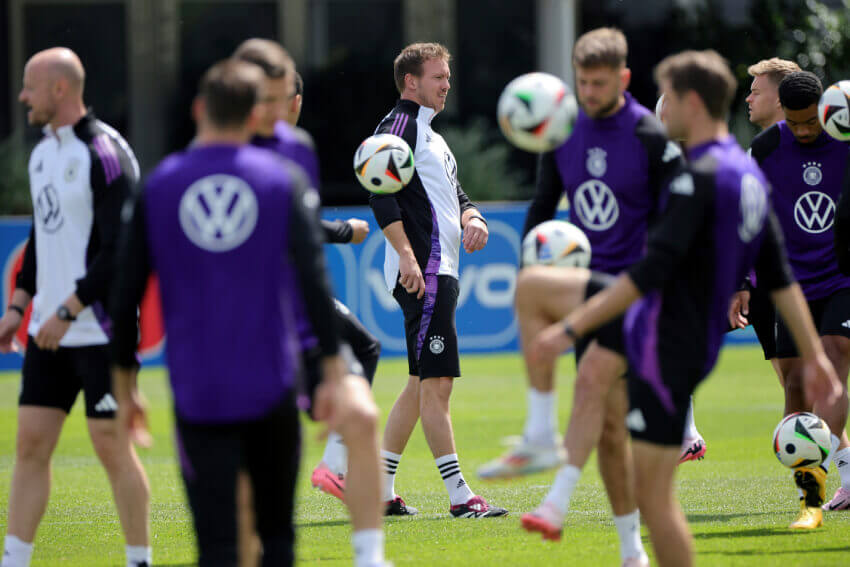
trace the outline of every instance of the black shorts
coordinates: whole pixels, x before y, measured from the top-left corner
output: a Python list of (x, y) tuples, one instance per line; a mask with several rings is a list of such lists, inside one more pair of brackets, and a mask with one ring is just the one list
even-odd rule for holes
[[(624, 317), (621, 315), (578, 340), (574, 347), (576, 364), (578, 365), (585, 351), (592, 341), (596, 340), (598, 345), (626, 357), (623, 330)], [(612, 276), (599, 272), (592, 272), (585, 291), (585, 300), (607, 287), (616, 279)]]
[(24, 405), (57, 408), (69, 413), (74, 404), (80, 389), (84, 392), (87, 418), (113, 418), (117, 409), (117, 403), (112, 394), (112, 385), (108, 345), (98, 345), (75, 347), (59, 347), (56, 352), (39, 349), (31, 335), (28, 340), (22, 371), (22, 384), (19, 399), (19, 405)]
[[(815, 326), (820, 336), (835, 335), (850, 338), (850, 289), (842, 289), (825, 298), (813, 300), (808, 302)], [(799, 356), (798, 352), (787, 325), (777, 315), (776, 320), (776, 358), (794, 358)]]
[(362, 371), (354, 373), (364, 376), (371, 385), (376, 371), (381, 349), (381, 344), (350, 311), (343, 303), (335, 299), (335, 310), (342, 340), (350, 346), (355, 357), (362, 367)]
[(632, 438), (657, 445), (676, 447), (680, 447), (683, 441), (686, 417), (689, 408), (691, 396), (703, 378), (702, 370), (698, 368), (689, 368), (672, 363), (664, 357), (658, 357), (658, 372), (653, 376), (648, 376), (632, 368), (627, 383), (630, 408), (626, 421)]
[(424, 379), (434, 377), (460, 377), (458, 343), (455, 316), (459, 292), (459, 284), (457, 279), (451, 276), (439, 275), (425, 275), (426, 292), (421, 299), (417, 299), (416, 294), (410, 294), (398, 283), (394, 289), (393, 295), (403, 312), (410, 375)]
[[(306, 411), (312, 419), (312, 409), (314, 405), (314, 398), (316, 389), (321, 382), (322, 378), (321, 357), (318, 348), (302, 351), (301, 383), (299, 387), (299, 395), (298, 406), (302, 411)], [(339, 353), (342, 357), (345, 365), (347, 374), (352, 374), (366, 378), (363, 366), (355, 356), (350, 346), (342, 341), (339, 346)]]
[(748, 319), (752, 326), (763, 349), (765, 360), (770, 360), (776, 357), (776, 340), (775, 329), (776, 311), (769, 294), (763, 287), (754, 287), (750, 292), (749, 312)]
[(300, 456), (300, 427), (297, 411), (293, 399), (289, 397), (262, 419), (226, 424), (197, 424), (176, 418), (177, 450), (197, 536), (200, 566), (237, 565), (237, 528), (236, 487), (238, 471), (246, 470), (252, 485), (256, 529), (263, 544), (263, 565), (292, 565), (294, 561), (294, 542), (293, 509), (296, 481)]

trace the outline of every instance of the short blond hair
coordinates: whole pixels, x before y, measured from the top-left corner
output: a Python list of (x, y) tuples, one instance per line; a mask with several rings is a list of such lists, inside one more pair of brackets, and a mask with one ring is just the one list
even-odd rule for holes
[(417, 77), (421, 77), (423, 70), (423, 66), (426, 61), (432, 59), (441, 59), (448, 63), (451, 59), (451, 55), (447, 48), (440, 43), (416, 43), (406, 46), (394, 60), (394, 80), (399, 94), (403, 93), (405, 84), (405, 75), (411, 74)]
[(798, 64), (792, 61), (783, 59), (776, 57), (772, 58), (762, 60), (750, 66), (747, 71), (749, 75), (753, 77), (766, 76), (771, 83), (778, 87), (784, 78), (793, 73), (802, 71)]
[(576, 67), (589, 68), (604, 66), (615, 68), (625, 66), (628, 53), (628, 44), (625, 36), (621, 30), (609, 27), (595, 29), (584, 34), (577, 40), (573, 50), (573, 62)]

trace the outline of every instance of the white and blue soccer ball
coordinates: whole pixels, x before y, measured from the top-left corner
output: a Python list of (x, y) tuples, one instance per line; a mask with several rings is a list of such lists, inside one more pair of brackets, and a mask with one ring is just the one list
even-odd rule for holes
[(839, 141), (850, 141), (850, 80), (843, 80), (832, 85), (823, 92), (818, 105), (818, 115), (820, 122), (827, 134)]
[(414, 157), (411, 149), (405, 140), (398, 136), (386, 133), (371, 136), (363, 141), (355, 152), (353, 165), (356, 178), (364, 188), (373, 193), (380, 194), (391, 194), (399, 191), (410, 182), (414, 173)]
[(793, 469), (802, 468), (812, 468), (822, 464), (831, 451), (831, 433), (827, 424), (816, 415), (806, 412), (797, 412), (786, 416), (779, 424), (774, 431), (773, 438), (773, 449), (779, 461), (785, 466)]
[(591, 245), (585, 233), (576, 226), (568, 222), (559, 220), (550, 220), (537, 225), (527, 234), (522, 243), (522, 266), (539, 265), (565, 267), (578, 267), (585, 268), (589, 267), (591, 258)]
[(521, 149), (536, 153), (551, 151), (561, 145), (572, 132), (578, 111), (576, 99), (568, 86), (556, 76), (539, 71), (518, 76), (506, 86), (499, 99), (497, 109), (498, 125), (509, 142)]

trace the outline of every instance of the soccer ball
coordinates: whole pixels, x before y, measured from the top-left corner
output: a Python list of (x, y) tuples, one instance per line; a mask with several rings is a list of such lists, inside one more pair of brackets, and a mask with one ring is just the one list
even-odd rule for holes
[(414, 173), (414, 157), (409, 145), (400, 137), (387, 133), (372, 135), (361, 143), (354, 155), (354, 171), (357, 179), (364, 188), (373, 193), (380, 194), (390, 194), (398, 192), (410, 181)]
[(582, 230), (569, 222), (557, 220), (551, 220), (542, 223), (532, 229), (523, 240), (522, 247), (522, 260), (523, 266), (538, 265), (587, 268), (590, 264), (591, 254), (591, 246), (589, 240)]
[(825, 131), (832, 137), (840, 141), (850, 141), (850, 80), (843, 80), (832, 85), (823, 92), (818, 105), (818, 117)]
[(514, 145), (526, 151), (538, 153), (550, 151), (561, 145), (572, 132), (578, 110), (576, 99), (566, 84), (554, 75), (540, 72), (534, 72), (518, 76), (506, 86), (499, 99), (497, 110), (498, 123), (505, 137)]
[(775, 429), (773, 436), (773, 446), (776, 456), (783, 465), (793, 469), (804, 467), (808, 468), (815, 467), (823, 463), (831, 451), (831, 432), (826, 423), (816, 415), (806, 412), (797, 412), (786, 416)]

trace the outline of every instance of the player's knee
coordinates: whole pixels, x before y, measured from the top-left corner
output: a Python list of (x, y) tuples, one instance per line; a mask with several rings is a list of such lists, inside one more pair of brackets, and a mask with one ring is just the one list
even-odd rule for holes
[(46, 434), (40, 431), (19, 428), (17, 436), (16, 449), (16, 456), (18, 461), (33, 464), (47, 465), (50, 460), (52, 452), (53, 444)]
[(575, 397), (574, 408), (580, 403), (603, 404), (609, 387), (607, 382), (596, 369), (592, 363), (586, 365), (584, 359), (577, 373), (575, 385)]
[(93, 447), (95, 452), (105, 469), (109, 472), (114, 472), (119, 470), (124, 466), (129, 455), (130, 448), (128, 439), (124, 436), (119, 434), (116, 427), (110, 427), (111, 423), (109, 424), (104, 423), (90, 428), (90, 435)]
[(442, 409), (448, 407), (450, 397), (452, 389), (452, 378), (429, 378), (422, 381), (420, 385), (420, 410), (423, 411), (434, 408), (438, 408)]
[(600, 453), (605, 453), (609, 455), (625, 454), (624, 449), (628, 441), (628, 435), (625, 424), (625, 416), (618, 415), (614, 416), (607, 414), (604, 422), (598, 449)]
[(541, 296), (539, 292), (540, 285), (546, 272), (542, 266), (529, 266), (522, 269), (517, 276), (515, 302), (516, 308), (518, 315), (526, 314), (537, 306)]

